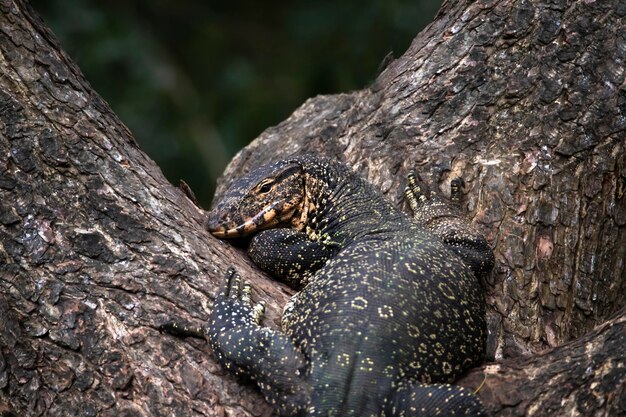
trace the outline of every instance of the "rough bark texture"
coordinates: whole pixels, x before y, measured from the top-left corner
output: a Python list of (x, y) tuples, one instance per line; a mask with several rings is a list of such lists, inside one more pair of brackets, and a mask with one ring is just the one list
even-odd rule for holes
[(614, 318), (599, 326), (588, 334), (565, 345), (529, 358), (520, 357), (486, 365), (480, 369), (473, 370), (461, 381), (461, 385), (476, 387), (485, 382), (479, 393), (483, 401), (496, 416), (600, 416), (609, 417), (626, 415), (626, 361), (625, 357), (626, 335), (626, 309), (622, 309)]
[[(626, 413), (626, 361), (623, 351), (626, 339), (626, 215), (626, 133), (626, 87), (624, 83), (626, 52), (625, 1), (482, 1), (446, 3), (435, 21), (415, 39), (408, 51), (387, 68), (370, 88), (349, 94), (312, 98), (283, 123), (268, 130), (234, 159), (220, 184), (220, 190), (252, 166), (281, 156), (304, 151), (327, 154), (346, 161), (400, 205), (405, 173), (414, 166), (432, 183), (442, 186), (453, 176), (465, 177), (468, 208), (495, 248), (498, 264), (488, 283), (490, 355), (498, 361), (470, 374), (463, 383), (476, 387), (486, 374), (482, 399), (496, 415), (618, 415)], [(209, 236), (202, 228), (203, 214), (181, 191), (169, 185), (157, 167), (138, 149), (129, 132), (90, 87), (34, 13), (20, 1), (0, 0), (0, 325), (0, 411), (20, 415), (270, 415), (270, 410), (250, 386), (243, 386), (219, 369), (205, 342), (163, 336), (154, 328), (172, 315), (198, 323), (206, 319), (215, 290), (227, 266), (234, 265), (254, 284), (253, 297), (268, 301), (268, 325), (275, 326), (289, 291), (258, 273), (242, 251)]]

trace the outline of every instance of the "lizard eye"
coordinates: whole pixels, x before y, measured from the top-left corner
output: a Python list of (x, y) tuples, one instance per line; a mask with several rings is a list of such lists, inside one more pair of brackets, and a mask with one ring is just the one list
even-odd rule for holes
[(272, 183), (266, 183), (262, 185), (259, 190), (260, 193), (267, 193), (271, 190), (272, 186)]

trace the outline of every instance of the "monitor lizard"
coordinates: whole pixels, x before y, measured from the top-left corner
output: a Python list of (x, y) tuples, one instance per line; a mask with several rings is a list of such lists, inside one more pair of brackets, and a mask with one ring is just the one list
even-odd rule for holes
[(462, 179), (452, 180), (450, 202), (427, 190), (412, 171), (409, 175), (405, 195), (414, 214), (413, 219), (397, 209), (368, 183), (341, 162), (305, 154), (262, 166), (235, 182), (208, 216), (207, 229), (218, 238), (252, 236), (248, 252), (256, 265), (299, 290), (284, 308), (281, 333), (262, 326), (263, 305), (251, 303), (250, 288), (232, 268), (227, 272), (224, 285), (213, 306), (206, 335), (220, 363), (233, 373), (253, 379), (280, 416), (483, 416), (487, 414), (475, 395), (466, 389), (448, 384), (483, 360), (486, 338), (484, 291), (479, 281), (493, 268), (494, 257), (487, 241), (460, 213)]

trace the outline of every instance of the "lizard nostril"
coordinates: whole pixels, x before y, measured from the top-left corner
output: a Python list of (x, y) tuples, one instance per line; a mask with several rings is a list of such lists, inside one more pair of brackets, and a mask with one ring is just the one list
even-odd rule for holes
[(222, 223), (219, 216), (215, 213), (213, 212), (209, 212), (206, 220), (205, 227), (206, 229), (211, 232), (216, 230), (219, 229)]

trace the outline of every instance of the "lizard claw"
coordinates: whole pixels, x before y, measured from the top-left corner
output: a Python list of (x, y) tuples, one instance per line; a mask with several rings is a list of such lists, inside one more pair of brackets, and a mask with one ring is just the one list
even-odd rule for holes
[(243, 287), (241, 291), (241, 301), (245, 304), (249, 306), (251, 305), (251, 287), (249, 283), (245, 282), (244, 281)]
[(460, 204), (462, 200), (463, 196), (463, 190), (465, 186), (465, 183), (462, 177), (455, 177), (450, 183), (450, 200), (456, 204)]
[(229, 298), (233, 300), (239, 300), (241, 297), (241, 278), (239, 274), (235, 272), (235, 273), (230, 280), (229, 285)]
[(418, 177), (415, 170), (410, 170), (407, 176), (407, 185), (405, 189), (405, 196), (412, 211), (415, 213), (424, 205), (425, 205), (432, 196), (432, 194), (429, 189)]
[(423, 182), (419, 177), (415, 170), (411, 169), (407, 176), (408, 183), (407, 188), (411, 194), (412, 194), (417, 198), (421, 200), (426, 198), (429, 193), (429, 189)]
[(265, 302), (263, 301), (258, 302), (253, 308), (251, 313), (253, 321), (259, 325), (264, 315), (265, 309)]
[(218, 297), (221, 298), (227, 298), (231, 292), (231, 283), (232, 279), (235, 275), (239, 276), (238, 275), (234, 267), (229, 267), (224, 277), (225, 281), (225, 282), (220, 289), (220, 291)]

